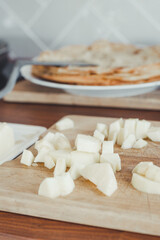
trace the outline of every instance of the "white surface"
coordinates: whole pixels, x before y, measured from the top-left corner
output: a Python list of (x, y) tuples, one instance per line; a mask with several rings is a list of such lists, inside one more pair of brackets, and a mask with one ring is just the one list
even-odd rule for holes
[(27, 65), (28, 66), (23, 66), (21, 69), (21, 73), (24, 78), (35, 84), (47, 87), (60, 89), (72, 94), (85, 96), (104, 97), (116, 97), (133, 96), (150, 92), (156, 90), (159, 86), (160, 88), (160, 81), (153, 82), (151, 83), (137, 84), (131, 85), (111, 86), (84, 86), (78, 85), (62, 84), (43, 80), (32, 76), (31, 73), (31, 66)]
[(14, 147), (10, 149), (10, 151), (3, 155), (0, 159), (0, 164), (9, 161), (13, 159), (23, 152), (23, 150), (29, 147), (34, 144), (42, 133), (46, 131), (46, 128), (44, 127), (29, 125), (20, 124), (8, 123), (12, 128), (14, 132), (15, 139), (15, 143)]

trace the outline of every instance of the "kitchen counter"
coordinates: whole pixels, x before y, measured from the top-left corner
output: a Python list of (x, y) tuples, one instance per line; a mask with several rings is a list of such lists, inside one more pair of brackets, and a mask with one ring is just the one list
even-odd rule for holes
[[(125, 239), (129, 240), (134, 239), (138, 240), (141, 239), (152, 240), (159, 239), (159, 237), (152, 236), (126, 232), (87, 226), (57, 221), (50, 220), (4, 212), (0, 212), (0, 239), (46, 239), (74, 239), (78, 240), (79, 239), (118, 239), (120, 240)], [(48, 128), (55, 122), (63, 116), (73, 114), (97, 116), (110, 117), (122, 117), (127, 118), (131, 117), (149, 120), (155, 120), (160, 121), (160, 111), (151, 111), (119, 109), (106, 108), (84, 107), (61, 106), (51, 105), (29, 104), (20, 104), (5, 103), (2, 101), (0, 101), (0, 121), (3, 122), (3, 121), (17, 123), (37, 125), (43, 126)]]

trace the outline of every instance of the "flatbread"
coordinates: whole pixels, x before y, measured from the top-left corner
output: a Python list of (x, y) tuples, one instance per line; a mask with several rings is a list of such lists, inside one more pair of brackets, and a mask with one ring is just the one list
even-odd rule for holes
[(67, 46), (55, 51), (42, 52), (38, 58), (39, 61), (77, 61), (89, 63), (97, 64), (97, 66), (85, 67), (80, 67), (70, 66), (66, 67), (42, 66), (32, 66), (32, 75), (45, 80), (68, 84), (89, 85), (97, 86), (99, 85), (103, 86), (129, 84), (134, 84), (150, 82), (156, 81), (160, 81), (160, 46), (154, 46), (143, 48), (138, 48), (132, 45), (121, 44), (117, 43), (111, 43), (105, 40), (101, 40), (96, 42), (89, 46)]

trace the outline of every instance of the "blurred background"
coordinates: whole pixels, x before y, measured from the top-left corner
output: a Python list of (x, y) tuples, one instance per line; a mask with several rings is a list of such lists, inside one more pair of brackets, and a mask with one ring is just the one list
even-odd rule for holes
[(6, 40), (9, 44), (12, 57), (32, 57), (36, 55), (41, 51), (48, 49), (56, 49), (64, 45), (77, 44), (89, 44), (98, 39), (107, 39), (114, 42), (133, 43), (142, 45), (145, 44), (159, 44), (160, 36), (160, 16), (159, 12), (160, 6), (160, 0), (78, 0), (0, 0), (0, 37)]

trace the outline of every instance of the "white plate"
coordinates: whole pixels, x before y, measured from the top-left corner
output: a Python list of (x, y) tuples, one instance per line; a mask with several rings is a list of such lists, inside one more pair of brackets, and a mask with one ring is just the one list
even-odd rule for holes
[(35, 84), (47, 87), (60, 89), (72, 94), (77, 95), (87, 96), (98, 97), (116, 97), (133, 96), (150, 92), (156, 90), (160, 85), (160, 81), (153, 82), (149, 83), (139, 84), (130, 85), (112, 86), (84, 86), (78, 85), (62, 84), (43, 80), (32, 76), (31, 71), (31, 67), (32, 66), (28, 65), (27, 66), (23, 66), (20, 71), (21, 71), (22, 76), (26, 79)]
[(12, 128), (14, 132), (15, 139), (15, 143), (14, 147), (10, 149), (10, 151), (5, 154), (1, 157), (0, 158), (0, 164), (12, 160), (16, 157), (23, 152), (23, 150), (29, 147), (35, 143), (38, 139), (41, 134), (46, 131), (46, 128), (44, 127), (29, 125), (20, 124), (8, 123)]

